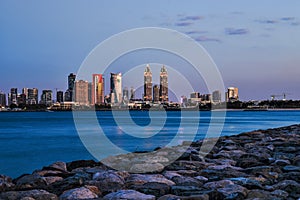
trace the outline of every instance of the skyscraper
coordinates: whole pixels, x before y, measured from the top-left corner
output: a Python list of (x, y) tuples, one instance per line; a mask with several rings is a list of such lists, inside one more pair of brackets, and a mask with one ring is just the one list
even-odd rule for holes
[(65, 101), (74, 101), (74, 94), (73, 96), (74, 87), (75, 83), (76, 75), (72, 73), (70, 73), (68, 77), (68, 88), (66, 92), (65, 93)]
[(9, 106), (13, 104), (17, 105), (17, 88), (11, 88), (10, 93), (8, 95), (8, 104)]
[(212, 102), (215, 103), (220, 103), (221, 101), (221, 92), (218, 90), (217, 90), (213, 92), (212, 95)]
[(75, 102), (81, 105), (85, 105), (89, 104), (88, 97), (88, 83), (89, 85), (88, 81), (80, 80), (79, 81), (75, 81), (75, 88), (74, 92)]
[(163, 102), (168, 102), (168, 74), (166, 69), (164, 65), (161, 69), (160, 74), (160, 101)]
[(41, 101), (40, 103), (48, 106), (52, 105), (53, 102), (52, 101), (53, 94), (52, 90), (43, 90), (42, 93), (41, 97)]
[(93, 77), (92, 84), (92, 99), (91, 104), (103, 104), (104, 102), (104, 79), (102, 75), (103, 74), (93, 74), (92, 79)]
[(127, 103), (129, 102), (129, 91), (127, 87), (126, 86), (123, 90), (123, 101)]
[(4, 93), (0, 91), (0, 107), (5, 107), (6, 105), (6, 97), (5, 93)]
[(144, 100), (147, 101), (152, 101), (152, 73), (150, 69), (150, 67), (151, 66), (147, 65), (145, 70), (144, 73)]
[(154, 85), (153, 88), (153, 101), (155, 102), (159, 102), (159, 86), (158, 85)]
[(38, 104), (38, 89), (36, 88), (28, 88), (28, 91), (27, 104)]
[(62, 103), (64, 100), (63, 95), (64, 95), (63, 91), (57, 91), (56, 96), (56, 102)]
[(227, 93), (226, 94), (226, 98), (227, 102), (231, 102), (238, 101), (239, 99), (238, 88), (234, 87), (228, 87)]
[(110, 84), (110, 92), (111, 104), (113, 105), (120, 104), (122, 101), (122, 74), (120, 73), (117, 74), (111, 73)]
[(131, 87), (130, 92), (130, 100), (136, 99), (135, 98), (135, 91), (133, 87)]

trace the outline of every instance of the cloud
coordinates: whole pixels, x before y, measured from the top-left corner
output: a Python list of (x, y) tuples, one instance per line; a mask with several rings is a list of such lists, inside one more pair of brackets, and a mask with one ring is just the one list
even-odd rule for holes
[(282, 17), (281, 20), (284, 21), (292, 21), (296, 19), (293, 17)]
[(181, 21), (189, 21), (190, 20), (195, 21), (199, 20), (204, 19), (204, 16), (200, 16), (199, 14), (199, 16), (195, 15), (196, 16), (186, 16), (179, 19)]
[(269, 20), (254, 20), (257, 22), (263, 24), (275, 24), (279, 22), (275, 20), (271, 20), (267, 19)]
[(293, 26), (299, 26), (300, 24), (300, 22), (294, 22), (290, 24)]
[(244, 35), (249, 33), (249, 30), (244, 28), (238, 28), (240, 29), (232, 28), (226, 28), (225, 31), (226, 34), (229, 35)]
[(221, 43), (221, 40), (216, 38), (212, 38), (204, 36), (197, 36), (199, 37), (194, 37), (192, 38), (198, 42), (202, 42), (211, 41)]
[(174, 24), (177, 26), (183, 26), (181, 27), (189, 26), (193, 24), (192, 22), (179, 22)]
[(243, 15), (244, 13), (240, 11), (232, 11), (234, 12), (230, 12), (230, 14), (237, 15)]
[(202, 31), (193, 30), (185, 32), (185, 34), (189, 35), (200, 34), (207, 33), (207, 31)]

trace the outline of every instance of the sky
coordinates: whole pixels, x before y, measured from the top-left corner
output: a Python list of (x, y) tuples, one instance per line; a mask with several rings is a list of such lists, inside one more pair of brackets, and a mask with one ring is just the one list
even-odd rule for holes
[[(52, 0), (36, 1), (30, 0), (24, 1), (0, 0), (0, 90), (6, 93), (13, 87), (17, 87), (20, 91), (23, 87), (43, 89), (54, 89), (67, 90), (67, 75), (72, 72), (76, 73), (87, 55), (100, 43), (113, 35), (133, 28), (152, 27), (158, 27), (172, 29), (188, 35), (205, 48), (217, 66), (222, 76), (225, 87), (238, 86), (241, 100), (257, 100), (270, 99), (270, 95), (287, 93), (287, 99), (300, 99), (299, 87), (300, 83), (300, 1), (294, 0), (285, 1), (281, 0), (247, 1), (233, 0), (219, 1), (215, 0), (175, 1), (160, 0), (146, 1), (133, 0), (125, 1), (117, 0), (89, 1), (68, 0), (62, 1)], [(126, 73), (124, 66), (128, 69), (148, 63), (160, 63), (172, 67), (178, 65), (171, 56), (145, 51), (135, 54), (124, 56), (112, 64), (111, 69), (119, 72)], [(201, 94), (207, 92), (205, 84), (197, 78), (190, 76), (189, 80)], [(183, 69), (188, 69), (189, 65), (183, 62), (179, 63)], [(106, 87), (109, 88), (108, 74), (106, 80)], [(146, 58), (151, 54), (151, 60)], [(144, 77), (141, 73), (141, 82)]]

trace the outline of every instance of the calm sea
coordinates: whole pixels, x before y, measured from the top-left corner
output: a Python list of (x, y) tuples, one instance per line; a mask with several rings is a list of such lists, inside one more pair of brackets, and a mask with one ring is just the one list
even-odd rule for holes
[[(56, 161), (69, 161), (83, 159), (95, 159), (86, 149), (80, 139), (75, 127), (72, 112), (0, 112), (0, 174), (4, 174), (15, 177), (25, 173), (30, 173), (34, 170), (42, 167)], [(180, 126), (181, 116), (180, 112), (168, 112), (166, 123), (161, 127), (161, 122), (164, 122), (165, 116), (158, 111), (150, 118), (158, 123), (148, 126), (151, 122), (148, 112), (134, 111), (129, 113), (135, 125), (127, 123), (128, 116), (121, 113), (117, 116), (124, 123), (119, 126), (116, 123), (111, 112), (97, 112), (98, 119), (99, 124), (102, 128), (107, 138), (119, 147), (128, 151), (134, 151), (151, 150), (155, 148), (164, 146), (180, 132), (184, 136), (184, 134), (189, 134), (189, 126), (193, 126), (196, 122), (194, 121), (193, 115), (187, 116), (188, 120), (185, 124)], [(253, 130), (272, 128), (300, 123), (300, 111), (278, 111), (256, 112), (228, 111), (222, 133), (222, 135), (231, 135)], [(200, 112), (200, 122), (195, 140), (203, 138), (209, 126), (211, 113), (209, 112)], [(82, 123), (86, 123), (86, 132), (94, 133), (97, 127), (89, 123), (89, 114), (83, 112), (82, 119)], [(141, 138), (137, 138), (122, 131), (122, 130), (137, 131), (141, 134), (149, 135), (149, 137)], [(103, 156), (109, 155), (109, 150), (102, 149)], [(185, 137), (181, 137), (183, 142)]]

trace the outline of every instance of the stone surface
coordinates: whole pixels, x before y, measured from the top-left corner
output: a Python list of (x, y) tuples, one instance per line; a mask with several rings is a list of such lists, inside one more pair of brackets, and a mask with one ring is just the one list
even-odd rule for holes
[(59, 199), (62, 200), (66, 200), (85, 199), (89, 199), (98, 198), (98, 195), (91, 191), (89, 188), (85, 187), (79, 187), (81, 188), (77, 188), (65, 191), (62, 195), (60, 195)]
[(26, 191), (13, 191), (5, 192), (0, 194), (0, 199), (3, 200), (7, 199), (8, 200), (12, 200), (29, 199), (31, 198), (37, 200), (58, 200), (58, 197), (54, 194), (52, 194), (44, 190), (28, 190)]
[(108, 200), (117, 200), (122, 199), (139, 200), (155, 200), (155, 196), (151, 195), (147, 195), (134, 190), (119, 190), (121, 191), (111, 193), (106, 195), (103, 199)]

